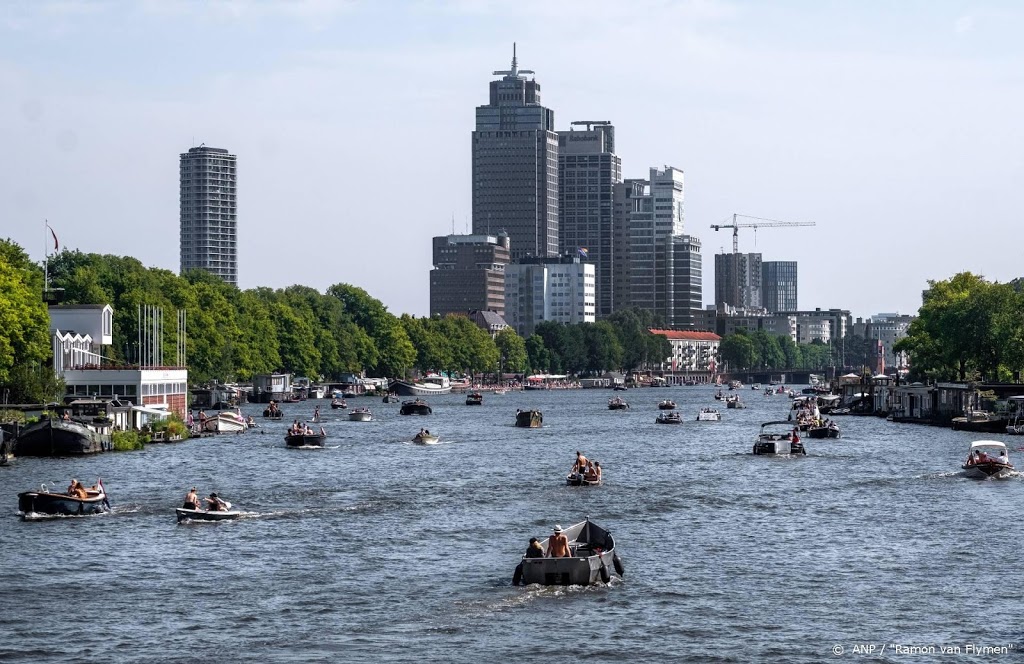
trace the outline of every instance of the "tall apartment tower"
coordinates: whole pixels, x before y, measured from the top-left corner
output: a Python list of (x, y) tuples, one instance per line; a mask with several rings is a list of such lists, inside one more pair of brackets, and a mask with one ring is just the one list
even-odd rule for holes
[(476, 128), (472, 135), (472, 229), (474, 235), (490, 235), (505, 231), (510, 237), (512, 261), (528, 256), (557, 257), (559, 229), (558, 206), (558, 136), (554, 130), (553, 112), (540, 104), (540, 85), (533, 79), (525, 78), (534, 71), (519, 69), (514, 48), (511, 70), (493, 72), (503, 77), (490, 83), (489, 103), (476, 108)]
[[(700, 240), (683, 235), (684, 193), (683, 171), (670, 167), (650, 168), (649, 179), (628, 179), (615, 186), (615, 213), (613, 285), (615, 309), (635, 307), (647, 310), (662, 317), (666, 325), (687, 327), (693, 324), (694, 314), (688, 308), (701, 299), (700, 289), (694, 282), (693, 270), (700, 274)], [(685, 287), (686, 292), (676, 292)]]
[(729, 308), (748, 310), (762, 309), (762, 257), (760, 253), (720, 253), (715, 256), (715, 305), (720, 311)]
[(505, 235), (492, 236), (454, 235), (433, 237), (433, 269), (430, 273), (430, 316), (444, 316), (451, 313), (467, 313), (473, 310), (494, 312), (503, 316), (505, 305), (505, 267), (509, 261), (509, 238)]
[(622, 182), (620, 158), (615, 154), (614, 127), (608, 121), (590, 122), (571, 122), (571, 126), (585, 125), (586, 130), (559, 131), (558, 173), (559, 177), (559, 250), (561, 255), (579, 255), (582, 260), (594, 264), (596, 276), (596, 315), (598, 319), (607, 318), (615, 309), (613, 286), (613, 260), (614, 248), (613, 213), (615, 185)]
[(762, 276), (761, 281), (762, 305), (770, 313), (794, 310), (798, 310), (797, 297), (797, 261), (763, 261), (761, 270)]
[(180, 272), (195, 269), (206, 270), (236, 287), (238, 283), (237, 256), (237, 157), (224, 149), (202, 145), (180, 155)]

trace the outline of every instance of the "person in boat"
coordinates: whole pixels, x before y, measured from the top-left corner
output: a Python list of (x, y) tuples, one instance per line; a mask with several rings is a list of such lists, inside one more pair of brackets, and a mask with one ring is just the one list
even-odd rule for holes
[(197, 495), (196, 487), (192, 487), (186, 495), (183, 504), (183, 509), (188, 509), (197, 511), (201, 510), (200, 500)]
[(795, 444), (800, 442), (799, 434), (799, 427), (794, 427), (791, 437), (791, 443)]
[(83, 499), (87, 498), (87, 491), (77, 479), (72, 479), (71, 483), (66, 494), (74, 498)]
[(599, 472), (597, 469), (596, 462), (588, 462), (584, 477), (587, 481), (592, 482), (597, 482), (600, 478)]
[(227, 504), (221, 499), (220, 499), (217, 493), (211, 493), (209, 497), (206, 500), (208, 511), (227, 511)]
[(549, 538), (548, 557), (571, 557), (571, 552), (568, 540), (560, 525), (556, 524), (553, 529), (553, 535)]
[(544, 552), (537, 538), (533, 537), (530, 538), (528, 547), (524, 555), (527, 558), (544, 558)]
[(576, 453), (576, 460), (572, 468), (572, 472), (577, 473), (584, 473), (586, 469), (587, 465), (589, 461), (581, 452), (577, 450)]
[(199, 412), (199, 418), (200, 426), (202, 427), (204, 426), (207, 419), (207, 415), (206, 415), (204, 410), (201, 409)]

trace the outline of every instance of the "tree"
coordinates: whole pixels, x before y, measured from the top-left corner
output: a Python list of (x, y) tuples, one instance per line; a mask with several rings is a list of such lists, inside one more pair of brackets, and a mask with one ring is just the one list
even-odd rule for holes
[(526, 343), (511, 327), (506, 327), (497, 333), (494, 340), (503, 366), (503, 370), (513, 372), (522, 372), (526, 371), (529, 358), (527, 354)]
[(525, 346), (530, 370), (534, 372), (549, 372), (551, 359), (550, 353), (546, 347), (543, 338), (535, 333), (526, 339)]
[(754, 343), (748, 335), (740, 333), (735, 333), (724, 337), (720, 343), (720, 353), (723, 361), (727, 363), (731, 371), (750, 369), (756, 363), (757, 355)]
[(0, 384), (10, 390), (8, 398), (16, 398), (19, 402), (24, 395), (36, 390), (40, 381), (33, 377), (51, 355), (49, 339), (49, 319), (46, 306), (42, 299), (43, 281), (41, 270), (30, 261), (27, 254), (17, 245), (8, 240), (0, 242)]

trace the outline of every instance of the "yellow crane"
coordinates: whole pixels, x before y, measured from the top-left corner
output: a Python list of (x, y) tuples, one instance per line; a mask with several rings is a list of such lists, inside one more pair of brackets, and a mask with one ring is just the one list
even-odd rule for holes
[[(808, 226), (815, 226), (817, 222), (789, 222), (763, 218), (734, 213), (732, 216), (732, 223), (724, 224), (712, 224), (711, 228), (716, 231), (723, 229), (732, 228), (733, 243), (732, 248), (733, 254), (738, 254), (738, 232), (739, 228), (751, 228), (755, 229), (769, 227), (785, 227)], [(754, 223), (738, 223), (739, 218), (756, 220)]]

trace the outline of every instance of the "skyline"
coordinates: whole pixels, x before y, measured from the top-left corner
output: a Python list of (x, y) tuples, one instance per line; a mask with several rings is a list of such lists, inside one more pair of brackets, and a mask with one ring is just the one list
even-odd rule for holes
[[(575, 120), (599, 119), (613, 122), (623, 178), (644, 177), (650, 167), (672, 166), (685, 171), (685, 231), (703, 242), (703, 302), (714, 303), (714, 254), (731, 246), (730, 232), (709, 229), (735, 213), (818, 224), (810, 229), (740, 229), (739, 251), (800, 264), (800, 309), (843, 307), (861, 318), (884, 312), (915, 313), (928, 279), (942, 280), (965, 269), (1002, 282), (1021, 275), (1011, 249), (998, 248), (1014, 231), (1014, 186), (1021, 176), (1021, 130), (1011, 118), (1024, 99), (1015, 34), (1024, 22), (1024, 10), (1010, 3), (931, 3), (879, 9), (798, 2), (764, 5), (740, 2), (522, 3), (514, 16), (492, 2), (371, 3), (310, 1), (291, 3), (42, 2), (0, 6), (0, 80), (11, 102), (0, 107), (10, 154), (0, 168), (0, 231), (42, 261), (46, 218), (65, 248), (138, 257), (144, 265), (178, 271), (178, 154), (203, 143), (238, 155), (239, 287), (350, 284), (364, 288), (396, 314), (428, 315), (432, 236), (471, 229), (471, 137), (475, 107), (485, 103), (493, 71), (507, 68), (516, 41), (520, 66), (534, 71), (559, 131)], [(264, 269), (286, 258), (287, 270)]]

